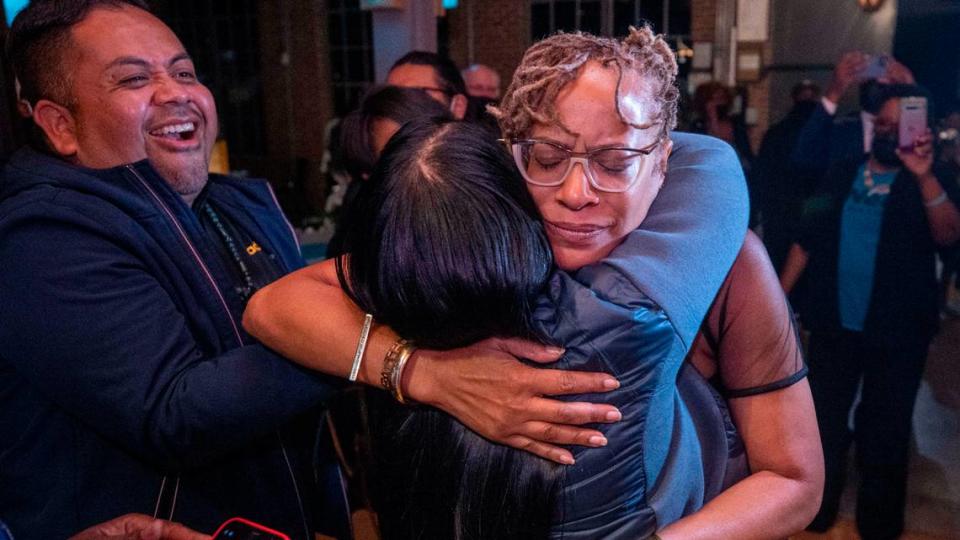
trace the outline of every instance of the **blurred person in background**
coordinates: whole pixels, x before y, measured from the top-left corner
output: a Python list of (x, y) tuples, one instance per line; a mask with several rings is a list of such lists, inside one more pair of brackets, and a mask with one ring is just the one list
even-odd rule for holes
[(757, 199), (755, 183), (752, 172), (754, 155), (742, 113), (736, 114), (734, 110), (735, 96), (731, 89), (718, 81), (710, 81), (697, 86), (692, 99), (693, 120), (689, 131), (710, 135), (725, 141), (733, 147), (737, 154), (746, 177), (751, 207), (750, 227), (756, 226), (757, 221)]
[[(801, 130), (792, 159), (793, 164), (804, 171), (819, 176), (824, 174), (831, 163), (849, 159), (862, 159), (871, 152), (875, 119), (884, 98), (884, 87), (893, 84), (916, 84), (912, 72), (905, 66), (891, 57), (872, 55), (859, 51), (851, 51), (842, 55), (834, 70), (831, 81), (819, 104)], [(859, 110), (843, 116), (837, 116), (839, 103), (850, 88), (858, 85), (859, 93)]]
[(479, 124), (488, 129), (494, 137), (499, 137), (499, 127), (494, 117), (487, 110), (489, 105), (496, 105), (499, 101), (501, 93), (501, 80), (499, 74), (491, 67), (481, 64), (472, 64), (461, 72), (467, 86), (469, 102), (466, 118)]
[(754, 175), (763, 241), (775, 270), (780, 271), (796, 232), (804, 201), (816, 189), (819, 176), (799, 170), (791, 165), (790, 158), (795, 148), (800, 131), (815, 109), (820, 98), (820, 87), (811, 81), (805, 80), (796, 84), (791, 91), (793, 105), (785, 118), (770, 127), (764, 136), (755, 162)]
[(744, 167), (745, 172), (748, 172), (753, 159), (753, 153), (749, 143), (749, 137), (741, 114), (734, 114), (734, 93), (729, 87), (717, 81), (711, 81), (699, 85), (694, 92), (693, 101), (694, 120), (691, 131), (706, 134), (722, 139), (734, 147), (738, 154)]
[(946, 171), (956, 178), (960, 178), (960, 104), (955, 104), (947, 108), (944, 116), (938, 123), (936, 138), (937, 159), (946, 167)]
[(460, 72), (452, 60), (433, 52), (423, 51), (411, 51), (397, 60), (388, 72), (385, 84), (422, 90), (449, 110), (451, 115), (458, 120), (464, 119), (468, 111), (468, 95), (466, 86)]
[(484, 98), (493, 101), (499, 100), (501, 92), (501, 79), (499, 74), (491, 67), (481, 64), (473, 64), (461, 71), (469, 96)]
[(351, 177), (337, 219), (335, 231), (327, 246), (326, 257), (334, 257), (342, 254), (343, 223), (354, 204), (362, 182), (369, 178), (376, 166), (377, 159), (391, 137), (407, 122), (418, 119), (434, 118), (452, 118), (450, 111), (427, 93), (419, 89), (394, 86), (379, 86), (371, 89), (362, 99), (358, 108), (345, 117), (340, 128), (340, 146), (342, 162)]
[[(937, 133), (937, 160), (943, 167), (948, 182), (951, 178), (956, 183), (960, 183), (960, 104), (955, 104), (948, 108), (945, 115), (939, 123)], [(956, 242), (952, 245), (945, 247), (940, 251), (940, 256), (943, 263), (941, 278), (941, 305), (945, 314), (955, 317), (960, 317), (960, 298), (956, 299), (951, 298), (952, 292), (955, 288), (955, 279), (960, 269), (960, 242)]]
[[(907, 85), (885, 85), (873, 123), (870, 156), (848, 156), (831, 162), (819, 193), (812, 198), (803, 218), (799, 242), (792, 246), (780, 278), (785, 291), (789, 293), (802, 273), (807, 281), (807, 289), (798, 301), (804, 327), (811, 332), (807, 360), (825, 457), (826, 479), (823, 503), (809, 530), (824, 532), (835, 522), (844, 485), (847, 450), (853, 440), (861, 479), (857, 491), (856, 523), (860, 535), (866, 540), (898, 538), (903, 526), (912, 414), (931, 339), (939, 323), (935, 257), (937, 249), (960, 239), (960, 189), (936, 167), (930, 130), (908, 149), (899, 148), (900, 99), (925, 95), (919, 87)], [(848, 428), (848, 418), (861, 382), (861, 399), (855, 410), (853, 432)]]

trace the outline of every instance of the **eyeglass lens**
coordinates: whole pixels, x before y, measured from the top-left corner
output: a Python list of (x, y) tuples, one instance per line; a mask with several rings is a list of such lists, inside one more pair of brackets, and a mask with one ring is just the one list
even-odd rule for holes
[[(562, 183), (572, 167), (570, 151), (551, 144), (533, 141), (526, 141), (515, 146), (515, 155), (517, 164), (527, 181), (536, 185), (549, 186), (558, 186)], [(629, 188), (639, 175), (647, 156), (634, 150), (620, 149), (603, 149), (590, 153), (586, 158), (593, 185), (598, 189), (610, 191), (623, 191)]]

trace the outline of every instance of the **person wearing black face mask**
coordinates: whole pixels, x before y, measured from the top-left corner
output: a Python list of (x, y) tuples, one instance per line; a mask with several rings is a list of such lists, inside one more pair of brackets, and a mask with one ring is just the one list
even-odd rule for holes
[(900, 168), (903, 164), (897, 152), (899, 148), (899, 142), (897, 134), (875, 132), (872, 144), (871, 157), (878, 165), (890, 168)]
[[(907, 148), (899, 148), (898, 131), (901, 98), (924, 95), (917, 86), (897, 85), (887, 87), (875, 120), (870, 156), (833, 162), (823, 181), (827, 191), (814, 197), (804, 216), (800, 240), (792, 246), (780, 282), (789, 293), (802, 272), (807, 280), (807, 291), (798, 302), (804, 326), (811, 331), (808, 353), (810, 378), (824, 450), (826, 481), (822, 506), (810, 529), (823, 533), (836, 519), (851, 435), (855, 442), (860, 475), (856, 516), (858, 529), (863, 539), (896, 539), (902, 531), (912, 412), (930, 342), (938, 327), (938, 287), (935, 276), (935, 251), (960, 239), (959, 193), (956, 184), (934, 165), (932, 138), (929, 131)], [(854, 433), (849, 432), (847, 418), (862, 379), (861, 401), (856, 409)]]
[[(836, 66), (829, 86), (812, 114), (800, 133), (791, 160), (793, 166), (807, 173), (822, 176), (827, 170), (830, 163), (845, 159), (860, 159), (871, 151), (874, 131), (873, 124), (889, 86), (899, 84), (914, 85), (915, 81), (911, 70), (891, 57), (885, 57), (883, 72), (878, 75), (869, 69), (873, 56), (859, 51), (852, 51), (844, 54)], [(853, 86), (858, 86), (860, 111), (837, 117), (838, 103)]]

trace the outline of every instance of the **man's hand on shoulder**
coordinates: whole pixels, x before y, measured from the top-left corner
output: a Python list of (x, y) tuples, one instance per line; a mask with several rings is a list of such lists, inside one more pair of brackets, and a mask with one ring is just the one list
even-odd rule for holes
[(69, 540), (210, 540), (209, 536), (195, 531), (177, 523), (153, 518), (143, 514), (127, 514), (101, 524), (93, 526), (70, 538)]

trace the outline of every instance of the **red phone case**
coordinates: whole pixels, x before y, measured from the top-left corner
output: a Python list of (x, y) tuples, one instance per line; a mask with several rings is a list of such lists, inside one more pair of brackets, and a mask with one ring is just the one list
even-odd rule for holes
[(290, 540), (288, 535), (240, 517), (234, 517), (223, 523), (212, 536), (212, 540), (218, 540), (219, 535), (230, 525), (233, 523), (241, 523), (259, 531), (273, 535), (273, 537), (269, 540)]

